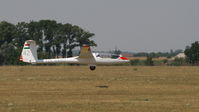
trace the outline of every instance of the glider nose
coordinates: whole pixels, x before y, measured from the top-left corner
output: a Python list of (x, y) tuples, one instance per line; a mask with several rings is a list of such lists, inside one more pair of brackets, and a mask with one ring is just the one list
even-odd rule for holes
[(126, 62), (129, 62), (129, 59), (125, 57), (120, 57), (118, 58)]

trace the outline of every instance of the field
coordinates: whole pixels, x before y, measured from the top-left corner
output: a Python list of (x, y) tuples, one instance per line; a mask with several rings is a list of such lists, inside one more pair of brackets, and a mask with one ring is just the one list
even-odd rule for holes
[(90, 71), (87, 66), (28, 66), (20, 67), (8, 66), (6, 67), (0, 67), (0, 112), (199, 112), (199, 67), (143, 67), (121, 66), (98, 66), (96, 71)]

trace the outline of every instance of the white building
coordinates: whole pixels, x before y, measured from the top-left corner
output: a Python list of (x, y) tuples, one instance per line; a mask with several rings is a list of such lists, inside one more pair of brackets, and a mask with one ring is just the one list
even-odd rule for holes
[(181, 58), (185, 59), (186, 57), (187, 56), (183, 53), (180, 53), (174, 57), (172, 57), (172, 61), (173, 60), (176, 58)]

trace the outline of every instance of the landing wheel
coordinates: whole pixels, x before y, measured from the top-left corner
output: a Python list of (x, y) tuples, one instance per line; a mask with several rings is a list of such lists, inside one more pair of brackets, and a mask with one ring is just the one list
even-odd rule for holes
[(90, 70), (92, 70), (92, 71), (96, 69), (96, 66), (90, 66)]

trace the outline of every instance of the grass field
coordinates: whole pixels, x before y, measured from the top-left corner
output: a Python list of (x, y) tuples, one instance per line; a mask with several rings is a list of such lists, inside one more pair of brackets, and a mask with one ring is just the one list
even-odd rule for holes
[(106, 67), (104, 66), (98, 66), (97, 71), (90, 71), (87, 66), (37, 66), (15, 67), (9, 66), (7, 67), (0, 67), (0, 112), (199, 112), (199, 67), (149, 67), (111, 66)]

